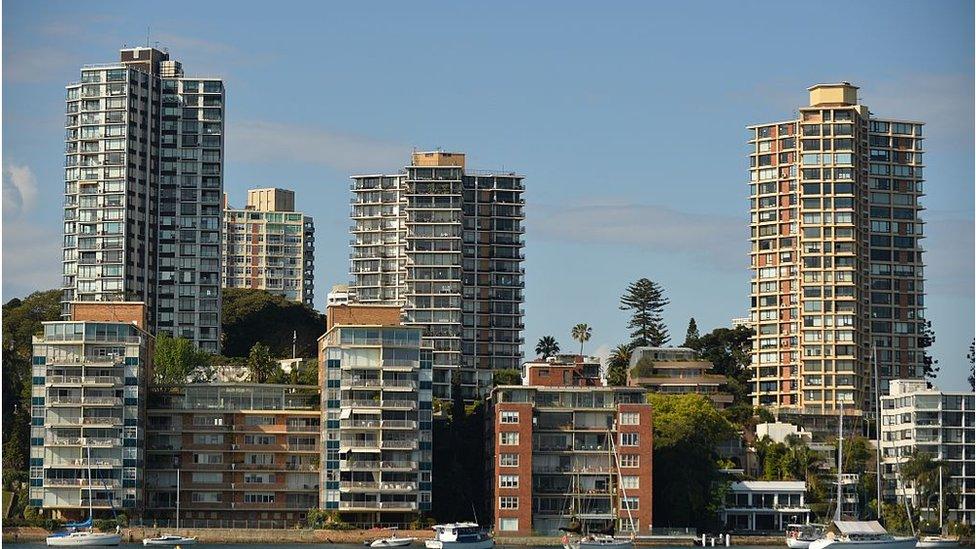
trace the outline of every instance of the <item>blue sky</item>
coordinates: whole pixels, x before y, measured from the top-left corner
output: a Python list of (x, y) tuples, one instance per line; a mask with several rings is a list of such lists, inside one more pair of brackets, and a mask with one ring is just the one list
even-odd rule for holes
[(807, 100), (806, 87), (815, 82), (849, 80), (861, 86), (862, 101), (880, 116), (926, 120), (927, 303), (946, 388), (965, 386), (965, 354), (974, 332), (973, 4), (965, 1), (917, 2), (606, 2), (166, 2), (33, 2), (8, 0), (3, 3), (3, 300), (58, 284), (63, 145), (63, 84), (78, 79), (80, 64), (115, 61), (119, 47), (146, 44), (146, 34), (182, 62), (188, 74), (223, 76), (228, 87), (226, 188), (232, 204), (241, 205), (247, 188), (273, 185), (296, 189), (298, 202), (317, 222), (317, 307), (332, 284), (347, 281), (349, 174), (398, 169), (414, 148), (465, 151), (473, 168), (518, 170), (527, 177), (526, 341), (529, 351), (540, 336), (553, 333), (568, 350), (572, 324), (587, 321), (595, 331), (588, 350), (604, 350), (626, 340), (626, 315), (616, 307), (626, 283), (644, 275), (663, 284), (672, 302), (665, 315), (678, 344), (692, 315), (706, 331), (745, 314), (748, 306), (746, 124), (786, 119)]

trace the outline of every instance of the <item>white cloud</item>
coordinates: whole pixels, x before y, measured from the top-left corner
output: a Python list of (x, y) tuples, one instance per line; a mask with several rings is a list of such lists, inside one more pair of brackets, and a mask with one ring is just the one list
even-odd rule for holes
[(654, 204), (598, 203), (591, 202), (576, 206), (544, 207), (535, 212), (537, 219), (530, 226), (533, 236), (559, 241), (636, 247), (642, 251), (686, 254), (705, 259), (715, 266), (723, 268), (743, 268), (747, 258), (748, 237), (746, 220), (728, 216), (685, 212)]
[(231, 55), (237, 52), (236, 48), (232, 45), (221, 42), (162, 32), (164, 33), (150, 33), (150, 39), (154, 46), (161, 48), (167, 48), (175, 53), (192, 51), (196, 55), (203, 56), (226, 55)]
[(3, 212), (5, 216), (18, 216), (32, 209), (37, 199), (38, 191), (36, 177), (29, 166), (11, 163), (7, 163), (3, 168), (2, 192), (3, 202)]
[(272, 163), (281, 164), (291, 161), (325, 166), (347, 173), (368, 171), (374, 173), (379, 170), (392, 170), (402, 165), (410, 150), (408, 146), (379, 140), (369, 137), (300, 126), (269, 122), (250, 121), (229, 124), (227, 135), (228, 159), (233, 162), (250, 163)]

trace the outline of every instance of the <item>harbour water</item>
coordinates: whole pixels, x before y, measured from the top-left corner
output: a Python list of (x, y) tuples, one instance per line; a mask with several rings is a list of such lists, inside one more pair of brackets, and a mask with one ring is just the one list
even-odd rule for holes
[[(273, 544), (274, 545), (263, 544), (201, 544), (186, 547), (206, 549), (210, 548), (217, 549), (253, 549), (257, 547), (272, 546), (276, 549), (308, 549), (312, 548), (321, 549), (363, 549), (363, 545), (345, 544), (303, 543)], [(4, 549), (38, 549), (46, 546), (44, 542), (34, 542), (30, 543), (3, 543)], [(497, 549), (552, 549), (552, 546), (497, 545)], [(687, 549), (687, 545), (683, 547), (675, 546), (653, 546), (657, 549)], [(735, 546), (742, 549), (768, 549), (769, 546)], [(142, 543), (130, 543), (119, 546), (129, 548), (142, 547)], [(411, 548), (422, 549), (423, 544), (414, 544)]]

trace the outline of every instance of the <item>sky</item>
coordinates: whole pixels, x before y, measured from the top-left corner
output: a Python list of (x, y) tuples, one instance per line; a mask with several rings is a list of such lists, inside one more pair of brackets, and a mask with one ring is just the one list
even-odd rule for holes
[(594, 330), (586, 352), (600, 354), (627, 340), (626, 313), (618, 309), (620, 296), (629, 282), (645, 276), (663, 285), (671, 302), (664, 316), (678, 345), (692, 316), (704, 333), (748, 312), (748, 218), (747, 125), (789, 119), (807, 100), (808, 85), (846, 80), (860, 86), (861, 101), (879, 116), (925, 121), (927, 312), (937, 335), (933, 353), (942, 367), (938, 384), (949, 390), (966, 387), (966, 353), (974, 332), (974, 42), (972, 2), (820, 2), (816, 4), (780, 2), (274, 2), (130, 2), (43, 2), (3, 1), (3, 235), (2, 300), (59, 285), (65, 83), (79, 80), (81, 64), (116, 61), (120, 47), (154, 43), (182, 62), (187, 75), (217, 75), (227, 80), (225, 189), (233, 206), (242, 206), (248, 187), (277, 186), (296, 190), (298, 204), (316, 223), (316, 307), (322, 309), (330, 285), (348, 282), (349, 175), (402, 169), (413, 149), (466, 152), (469, 168), (514, 170), (526, 176), (526, 353), (542, 335), (553, 334), (567, 351), (576, 347), (569, 335), (572, 325), (586, 321)]

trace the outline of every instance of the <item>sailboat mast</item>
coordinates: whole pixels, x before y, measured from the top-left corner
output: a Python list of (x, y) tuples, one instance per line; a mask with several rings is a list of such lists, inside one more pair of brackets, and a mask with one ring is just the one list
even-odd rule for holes
[[(608, 432), (609, 447), (613, 457), (611, 465), (617, 477), (617, 481), (620, 488), (621, 495), (623, 499), (620, 501), (627, 501), (626, 489), (624, 488), (620, 472), (619, 463), (619, 458), (616, 447), (613, 441), (612, 433)], [(628, 501), (626, 508), (632, 536), (636, 535), (636, 530), (631, 508), (631, 507)], [(614, 463), (616, 463), (616, 467), (613, 467)]]
[(943, 513), (943, 469), (941, 463), (939, 466), (939, 515), (940, 533), (944, 534)]
[(92, 526), (90, 526), (90, 531), (93, 527), (93, 503), (92, 480), (91, 459), (90, 446), (86, 445), (86, 458), (88, 478), (89, 514), (89, 518), (92, 522)]
[(837, 500), (834, 521), (840, 521), (842, 517), (843, 485), (842, 484), (843, 457), (843, 402), (841, 402), (839, 411), (838, 434), (837, 457), (837, 485), (836, 496)]
[(882, 519), (883, 514), (882, 497), (882, 460), (881, 437), (881, 417), (880, 378), (878, 373), (877, 354), (876, 348), (872, 342), (872, 358), (874, 378), (876, 414), (876, 445), (877, 451), (876, 458), (877, 512), (879, 523)]

